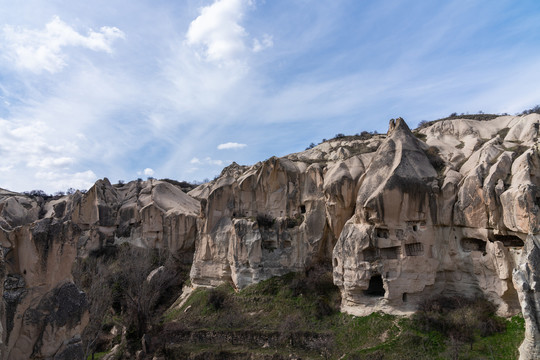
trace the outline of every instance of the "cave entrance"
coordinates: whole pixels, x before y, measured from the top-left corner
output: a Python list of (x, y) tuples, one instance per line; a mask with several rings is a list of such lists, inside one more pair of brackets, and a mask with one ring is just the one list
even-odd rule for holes
[(466, 252), (477, 251), (484, 253), (486, 252), (486, 243), (484, 240), (473, 238), (464, 238), (462, 239), (461, 240), (461, 245), (462, 249)]
[(494, 235), (495, 240), (498, 241), (502, 242), (505, 247), (523, 247), (524, 243), (522, 239), (517, 236), (513, 235), (504, 235), (496, 234), (498, 235)]
[(368, 289), (364, 291), (364, 295), (378, 297), (383, 297), (385, 294), (385, 290), (383, 284), (382, 276), (380, 274), (376, 274), (371, 277), (369, 283)]

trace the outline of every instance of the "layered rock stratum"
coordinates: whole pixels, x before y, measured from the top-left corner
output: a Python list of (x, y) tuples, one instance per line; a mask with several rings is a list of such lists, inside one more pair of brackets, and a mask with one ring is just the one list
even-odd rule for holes
[(396, 314), (411, 314), (422, 300), (438, 294), (485, 297), (497, 306), (499, 315), (508, 316), (521, 312), (525, 320), (525, 338), (520, 348), (520, 359), (540, 359), (540, 152), (538, 139), (540, 114), (521, 116), (501, 116), (488, 121), (464, 119), (441, 120), (411, 132), (403, 119), (392, 120), (387, 134), (334, 138), (308, 150), (279, 158), (274, 157), (249, 167), (231, 164), (214, 181), (202, 185), (186, 194), (170, 182), (151, 180), (112, 186), (107, 179), (98, 181), (88, 192), (48, 199), (0, 190), (0, 275), (3, 279), (1, 319), (1, 357), (7, 359), (69, 359), (82, 355), (80, 335), (89, 320), (87, 295), (76, 286), (71, 272), (74, 261), (128, 242), (139, 247), (168, 249), (191, 262), (191, 286), (214, 286), (229, 282), (239, 289), (273, 276), (303, 270), (319, 262), (332, 262), (334, 282), (342, 293), (342, 311), (360, 316), (378, 311)]

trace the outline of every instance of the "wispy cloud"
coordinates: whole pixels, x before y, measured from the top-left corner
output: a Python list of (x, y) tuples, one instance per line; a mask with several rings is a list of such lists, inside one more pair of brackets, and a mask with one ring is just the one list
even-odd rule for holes
[(15, 67), (37, 73), (44, 71), (52, 73), (60, 71), (66, 65), (67, 55), (62, 51), (66, 47), (81, 47), (96, 51), (112, 52), (112, 44), (116, 39), (124, 38), (124, 33), (117, 28), (104, 26), (98, 31), (89, 30), (86, 36), (82, 35), (56, 16), (41, 30), (35, 30), (23, 28), (18, 28), (8, 25), (3, 26), (4, 56), (12, 62)]
[[(462, 2), (439, 3), (330, 1), (316, 2), (297, 1), (211, 0), (181, 2), (168, 0), (153, 4), (120, 0), (96, 0), (91, 7), (78, 2), (47, 2), (31, 0), (6, 4), (0, 13), (0, 50), (0, 186), (16, 190), (40, 188), (50, 192), (91, 183), (97, 176), (128, 180), (142, 175), (146, 167), (163, 177), (192, 180), (215, 176), (230, 160), (245, 164), (303, 149), (309, 144), (339, 133), (354, 133), (364, 130), (384, 131), (390, 117), (403, 116), (411, 124), (456, 112), (479, 111), (514, 112), (540, 101), (540, 73), (535, 70), (540, 60), (540, 49), (536, 44), (540, 28), (530, 4), (502, 1), (493, 4), (482, 1), (463, 6)], [(104, 7), (123, 8), (122, 13), (103, 12)]]
[(226, 142), (228, 143), (219, 144), (217, 147), (218, 150), (241, 149), (244, 148), (248, 145), (247, 144), (232, 142)]
[(87, 189), (91, 187), (97, 179), (96, 174), (90, 170), (74, 173), (59, 171), (41, 171), (36, 173), (36, 177), (40, 179), (42, 185), (47, 185), (49, 190), (54, 183), (54, 189), (61, 190), (67, 189), (71, 187), (77, 189)]
[(253, 44), (252, 48), (254, 52), (259, 52), (265, 49), (269, 48), (273, 46), (273, 39), (272, 35), (264, 34), (261, 40), (257, 39), (253, 39)]

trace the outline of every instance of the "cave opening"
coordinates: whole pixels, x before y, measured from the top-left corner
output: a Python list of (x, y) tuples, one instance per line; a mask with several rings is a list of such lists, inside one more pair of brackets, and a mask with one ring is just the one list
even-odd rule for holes
[(464, 238), (462, 239), (461, 240), (461, 245), (462, 249), (466, 252), (477, 251), (484, 253), (486, 252), (486, 243), (484, 240), (475, 238)]
[(376, 274), (376, 275), (371, 276), (369, 283), (368, 289), (364, 291), (364, 295), (378, 297), (383, 297), (385, 294), (385, 289), (384, 289), (382, 276), (380, 274)]
[(523, 247), (524, 243), (522, 239), (515, 235), (504, 235), (496, 234), (498, 235), (494, 235), (494, 240), (502, 242), (505, 247)]
[(389, 238), (389, 231), (388, 229), (380, 228), (376, 228), (376, 235), (378, 238), (382, 238), (387, 239)]

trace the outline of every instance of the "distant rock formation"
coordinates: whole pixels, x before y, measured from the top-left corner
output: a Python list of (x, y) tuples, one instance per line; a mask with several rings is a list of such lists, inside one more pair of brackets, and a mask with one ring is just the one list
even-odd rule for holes
[(2, 330), (1, 357), (6, 359), (63, 358), (80, 353), (80, 335), (88, 320), (86, 295), (74, 285), (70, 269), (76, 257), (93, 256), (123, 242), (149, 248), (166, 248), (192, 261), (191, 278), (193, 286), (216, 286), (225, 282), (241, 288), (276, 275), (303, 270), (320, 262), (332, 262), (335, 283), (342, 292), (342, 311), (359, 315), (380, 311), (397, 314), (411, 314), (423, 299), (437, 294), (483, 295), (497, 306), (499, 315), (523, 314), (526, 325), (525, 339), (520, 348), (520, 359), (540, 359), (540, 163), (539, 132), (540, 114), (505, 116), (486, 121), (455, 119), (439, 121), (413, 132), (402, 119), (392, 120), (387, 134), (340, 137), (295, 154), (267, 160), (248, 167), (231, 164), (217, 179), (185, 193), (172, 183), (152, 180), (112, 186), (107, 179), (98, 181), (86, 194), (77, 193), (47, 201), (3, 190), (0, 194), (0, 275), (3, 280)]
[(165, 248), (186, 255), (189, 260), (193, 257), (199, 203), (175, 186), (165, 182), (150, 180), (146, 182), (134, 182), (121, 186), (114, 186), (106, 179), (98, 181), (85, 195), (78, 193), (46, 201), (39, 197), (29, 197), (0, 189), (0, 275), (3, 285), (3, 299), (1, 331), (0, 359), (75, 359), (83, 357), (80, 334), (88, 322), (86, 295), (73, 283), (72, 270), (76, 257), (92, 256), (123, 242), (129, 242), (138, 246), (156, 248)]

